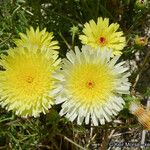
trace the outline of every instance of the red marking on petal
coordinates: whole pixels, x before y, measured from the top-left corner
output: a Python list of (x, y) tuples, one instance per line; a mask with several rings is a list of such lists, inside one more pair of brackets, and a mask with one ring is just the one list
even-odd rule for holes
[(103, 44), (106, 42), (106, 39), (103, 37), (100, 37), (99, 41), (102, 45)]

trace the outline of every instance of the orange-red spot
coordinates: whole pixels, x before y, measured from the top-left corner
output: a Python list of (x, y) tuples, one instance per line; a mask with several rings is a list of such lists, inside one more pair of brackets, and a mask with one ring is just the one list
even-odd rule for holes
[(33, 82), (33, 77), (29, 76), (26, 78), (26, 82), (31, 83)]
[(86, 85), (88, 85), (86, 86), (90, 89), (94, 87), (94, 82), (90, 80), (89, 80)]
[(100, 37), (99, 40), (100, 44), (105, 44), (106, 40), (104, 37)]
[(145, 42), (145, 38), (143, 37), (141, 37), (140, 40), (143, 44)]

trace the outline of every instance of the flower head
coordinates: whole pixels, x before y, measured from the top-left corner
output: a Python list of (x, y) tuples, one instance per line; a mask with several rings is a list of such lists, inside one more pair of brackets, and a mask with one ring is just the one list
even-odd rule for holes
[(89, 23), (85, 23), (84, 27), (83, 32), (85, 35), (80, 35), (79, 39), (80, 39), (83, 44), (89, 45), (93, 47), (94, 48), (96, 48), (101, 47), (99, 48), (104, 49), (105, 47), (113, 49), (113, 54), (116, 55), (121, 54), (121, 50), (125, 47), (126, 44), (125, 37), (123, 37), (123, 32), (121, 31), (117, 32), (118, 28), (119, 28), (119, 24), (115, 23), (113, 23), (109, 25), (109, 20), (110, 19), (106, 18), (103, 20), (100, 16), (97, 21), (97, 25), (94, 21), (95, 20), (90, 20)]
[(99, 49), (93, 53), (91, 47), (85, 46), (82, 48), (82, 52), (76, 47), (75, 52), (71, 51), (67, 53), (67, 59), (64, 60), (64, 64), (61, 70), (54, 75), (60, 81), (57, 87), (54, 91), (56, 94), (56, 103), (63, 103), (62, 108), (59, 115), (65, 115), (69, 120), (74, 121), (76, 118), (78, 124), (82, 124), (85, 118), (85, 123), (88, 124), (90, 120), (94, 125), (98, 125), (98, 123), (104, 124), (105, 120), (110, 121), (113, 115), (117, 115), (119, 111), (123, 109), (124, 101), (121, 96), (123, 94), (128, 94), (130, 85), (127, 78), (130, 74), (127, 72), (128, 68), (123, 67), (124, 62), (115, 64), (119, 57), (117, 56), (110, 60), (111, 55), (111, 51), (107, 49), (104, 52)]
[(25, 47), (29, 47), (31, 46), (37, 48), (44, 48), (52, 50), (59, 49), (58, 42), (59, 41), (54, 41), (52, 40), (54, 37), (52, 32), (48, 33), (50, 32), (46, 32), (46, 28), (41, 31), (40, 31), (38, 27), (35, 31), (32, 26), (31, 28), (30, 26), (30, 29), (27, 29), (26, 34), (20, 33), (20, 38), (22, 39), (17, 39), (16, 38), (15, 43), (18, 47), (20, 46)]
[(4, 70), (0, 70), (0, 102), (1, 106), (6, 108), (8, 110), (13, 110), (17, 115), (25, 117), (30, 116), (34, 116), (34, 117), (38, 116), (41, 112), (45, 113), (51, 106), (54, 102), (51, 92), (54, 88), (54, 84), (57, 80), (52, 77), (52, 75), (57, 68), (60, 60), (56, 60), (58, 56), (57, 52), (55, 51), (49, 51), (45, 49), (34, 49), (34, 51), (31, 49), (27, 47), (20, 47), (18, 48), (10, 49), (7, 56), (3, 54), (0, 60), (0, 65), (2, 65)]

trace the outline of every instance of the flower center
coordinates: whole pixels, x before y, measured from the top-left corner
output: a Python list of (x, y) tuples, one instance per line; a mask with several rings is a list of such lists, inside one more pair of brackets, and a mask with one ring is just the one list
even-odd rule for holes
[(99, 40), (100, 44), (105, 44), (106, 40), (104, 37), (100, 37)]
[(32, 83), (34, 79), (33, 77), (29, 76), (27, 76), (26, 81), (28, 83)]
[(101, 99), (99, 100), (104, 100), (108, 98), (109, 94), (111, 94), (113, 89), (114, 89), (114, 82), (115, 76), (113, 75), (112, 74), (110, 70), (106, 65), (102, 64), (81, 64), (83, 65), (79, 65), (76, 69), (76, 67), (70, 72), (70, 76), (66, 78), (68, 79), (67, 86), (68, 89), (75, 98), (84, 102), (89, 102), (89, 104), (92, 100), (94, 104), (94, 100)]
[(93, 81), (89, 80), (86, 84), (87, 88), (91, 89), (94, 88), (95, 83)]

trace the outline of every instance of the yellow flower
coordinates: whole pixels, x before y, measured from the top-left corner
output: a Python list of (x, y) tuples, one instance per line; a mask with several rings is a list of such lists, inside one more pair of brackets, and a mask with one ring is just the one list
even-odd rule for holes
[(91, 121), (94, 125), (98, 125), (98, 123), (104, 124), (105, 120), (110, 121), (113, 115), (117, 115), (119, 111), (123, 109), (124, 100), (122, 98), (121, 94), (128, 94), (130, 85), (127, 78), (130, 74), (127, 72), (128, 68), (123, 67), (124, 62), (115, 64), (119, 57), (115, 56), (112, 60), (110, 58), (112, 54), (110, 50), (106, 49), (105, 51), (98, 50), (94, 52), (91, 47), (85, 46), (82, 48), (82, 52), (77, 48), (75, 48), (75, 53), (71, 51), (67, 53), (67, 59), (64, 60), (64, 64), (61, 70), (56, 73), (55, 78), (61, 81), (57, 84), (57, 88), (54, 91), (56, 98), (56, 104), (63, 103), (62, 108), (59, 115), (65, 115), (70, 121), (74, 121), (76, 118), (78, 124), (82, 124), (82, 123), (85, 118), (85, 123), (88, 124), (91, 117)]
[(96, 48), (101, 47), (99, 48), (104, 49), (105, 47), (113, 49), (113, 54), (116, 55), (121, 54), (121, 50), (125, 47), (126, 44), (125, 37), (123, 37), (123, 33), (122, 31), (116, 32), (118, 30), (119, 26), (119, 24), (115, 23), (111, 23), (113, 24), (109, 25), (109, 20), (110, 19), (106, 18), (103, 20), (100, 16), (97, 21), (97, 25), (94, 21), (95, 20), (90, 20), (89, 23), (85, 23), (84, 27), (83, 32), (85, 35), (80, 35), (79, 38), (83, 44), (89, 45), (94, 48)]
[(150, 130), (150, 111), (145, 110), (142, 105), (137, 104), (133, 102), (132, 104), (131, 102), (130, 109), (131, 113), (137, 117), (139, 122), (143, 125), (145, 129)]
[(26, 34), (20, 33), (20, 38), (22, 39), (17, 39), (16, 38), (15, 43), (18, 47), (20, 46), (24, 47), (28, 47), (32, 46), (34, 49), (34, 47), (37, 48), (44, 48), (48, 49), (53, 50), (59, 49), (58, 42), (59, 41), (54, 41), (52, 40), (54, 37), (52, 32), (48, 33), (47, 31), (46, 33), (46, 28), (41, 31), (40, 32), (38, 27), (35, 31), (32, 26), (31, 28), (30, 26), (30, 29), (27, 29)]
[(136, 36), (135, 39), (135, 44), (139, 46), (144, 46), (148, 44), (148, 38), (146, 37), (142, 37)]
[(9, 110), (13, 110), (17, 115), (25, 117), (30, 116), (35, 116), (33, 117), (39, 116), (40, 112), (46, 113), (51, 106), (54, 102), (53, 95), (52, 97), (51, 91), (55, 88), (54, 84), (56, 81), (53, 77), (52, 75), (57, 68), (60, 61), (59, 58), (57, 61), (58, 53), (55, 51), (51, 51), (44, 49), (34, 49), (34, 52), (32, 48), (25, 47), (16, 47), (18, 48), (11, 49), (8, 51), (8, 55), (2, 55), (0, 61), (0, 65), (2, 65), (4, 70), (0, 70), (0, 102), (1, 106), (6, 108), (9, 112)]

